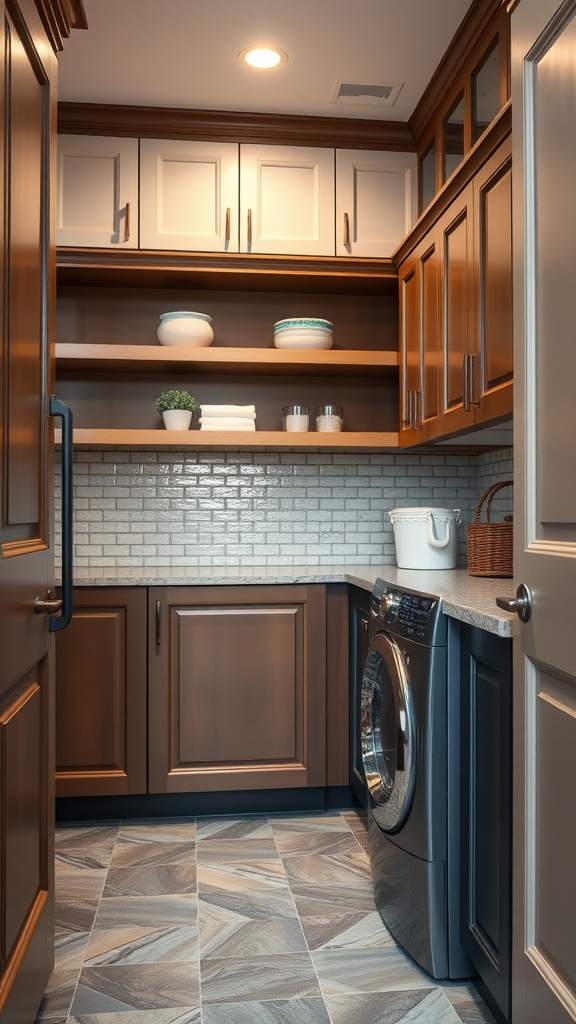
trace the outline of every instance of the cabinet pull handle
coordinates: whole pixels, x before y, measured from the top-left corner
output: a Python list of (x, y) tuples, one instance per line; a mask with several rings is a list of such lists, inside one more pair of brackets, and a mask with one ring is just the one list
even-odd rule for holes
[[(71, 410), (61, 401), (51, 396), (49, 409), (50, 417), (61, 417), (62, 425), (62, 569), (61, 577), (62, 609), (60, 615), (54, 614), (54, 609), (44, 609), (49, 613), (48, 632), (55, 632), (65, 628), (71, 620), (73, 613), (73, 416)], [(42, 607), (37, 607), (36, 611), (43, 612)]]
[(349, 216), (346, 211), (344, 214), (344, 246), (348, 249), (350, 246), (350, 231)]
[(417, 431), (421, 430), (422, 424), (422, 391), (421, 389), (414, 392), (415, 420), (415, 424), (414, 429)]
[(367, 618), (363, 618), (362, 617), (361, 622), (362, 629), (366, 632), (368, 631), (368, 626), (369, 622)]
[(252, 243), (252, 210), (248, 208), (247, 215), (247, 241), (248, 247), (250, 250)]
[(157, 599), (156, 604), (156, 613), (155, 617), (156, 631), (156, 646), (160, 646), (161, 642), (161, 601)]
[(127, 201), (125, 209), (125, 235), (124, 239), (127, 243), (130, 238), (130, 203)]
[(462, 371), (463, 375), (463, 409), (465, 412), (469, 412), (471, 408), (470, 404), (469, 385), (469, 359), (468, 355), (463, 355), (463, 367)]
[(410, 389), (409, 394), (409, 412), (408, 416), (409, 424), (409, 428), (414, 431), (415, 427), (415, 391)]
[[(475, 353), (469, 357), (470, 375), (470, 383), (469, 387), (470, 393), (470, 404), (476, 407), (480, 406), (479, 392), (477, 372), (477, 354)], [(477, 394), (479, 398), (475, 398)]]
[(225, 227), (225, 241), (228, 242), (230, 241), (231, 221), (230, 222), (231, 211), (229, 206), (226, 210)]

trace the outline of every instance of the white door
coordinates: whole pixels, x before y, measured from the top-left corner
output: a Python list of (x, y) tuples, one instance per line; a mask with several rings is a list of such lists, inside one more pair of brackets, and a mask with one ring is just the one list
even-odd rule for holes
[(142, 139), (140, 143), (140, 246), (144, 249), (216, 252), (238, 252), (238, 145), (234, 143), (220, 143)]
[(250, 253), (263, 253), (293, 255), (319, 255), (334, 256), (334, 150), (303, 147), (280, 147), (249, 145), (240, 145), (240, 251)]
[(389, 257), (409, 232), (417, 216), (417, 157), (415, 153), (372, 151), (336, 150), (336, 256)]
[(518, 623), (514, 666), (515, 772), (513, 978), (513, 1024), (565, 1024), (576, 1019), (576, 653), (574, 641), (576, 598), (576, 471), (574, 451), (576, 432), (576, 291), (573, 284), (576, 267), (576, 0), (520, 0), (512, 11), (514, 252), (515, 414), (515, 576), (533, 592), (533, 612), (527, 624)]
[(138, 248), (138, 139), (58, 135), (57, 190), (58, 204), (57, 245), (64, 246), (122, 248)]

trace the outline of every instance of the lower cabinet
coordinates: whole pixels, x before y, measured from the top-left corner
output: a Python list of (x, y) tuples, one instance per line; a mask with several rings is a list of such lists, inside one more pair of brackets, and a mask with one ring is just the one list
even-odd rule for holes
[(479, 975), (478, 988), (499, 1021), (508, 1021), (510, 1016), (511, 898), (511, 817), (512, 641), (466, 625), (461, 632), (462, 724), (462, 900), (461, 939), (464, 949)]
[(149, 589), (150, 622), (154, 624), (149, 637), (149, 789), (150, 793), (238, 790), (323, 786), (326, 778), (325, 647), (325, 587), (279, 586), (156, 588)]
[(99, 588), (76, 588), (74, 595), (75, 612), (70, 627), (56, 634), (56, 797), (123, 795), (145, 793), (147, 781), (146, 746), (147, 695), (146, 637), (147, 633), (146, 588)]
[[(341, 783), (341, 778), (327, 779), (326, 698), (326, 588), (322, 585), (263, 586), (76, 588), (74, 617), (69, 628), (56, 636), (56, 796), (76, 797), (317, 787)], [(332, 684), (333, 718), (342, 687)], [(339, 751), (332, 751), (331, 760), (339, 765)]]

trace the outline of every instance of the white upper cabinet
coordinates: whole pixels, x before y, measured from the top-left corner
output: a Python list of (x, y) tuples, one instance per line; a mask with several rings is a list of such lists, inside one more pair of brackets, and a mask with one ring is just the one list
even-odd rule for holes
[(140, 143), (140, 247), (146, 249), (193, 250), (209, 252), (238, 252), (238, 145), (234, 143), (220, 143), (142, 139)]
[(336, 256), (389, 257), (408, 233), (417, 216), (417, 154), (400, 152), (336, 150)]
[(240, 145), (240, 251), (249, 253), (334, 256), (334, 149), (279, 146)]
[(138, 248), (138, 139), (59, 135), (57, 180), (58, 210), (57, 244), (67, 246)]

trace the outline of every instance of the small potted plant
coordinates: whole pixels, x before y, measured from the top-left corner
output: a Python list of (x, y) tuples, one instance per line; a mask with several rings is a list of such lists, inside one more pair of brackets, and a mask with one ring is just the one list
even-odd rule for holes
[(169, 390), (161, 393), (156, 400), (157, 411), (162, 414), (165, 428), (169, 430), (189, 430), (193, 412), (197, 407), (197, 400), (186, 391), (180, 390)]

